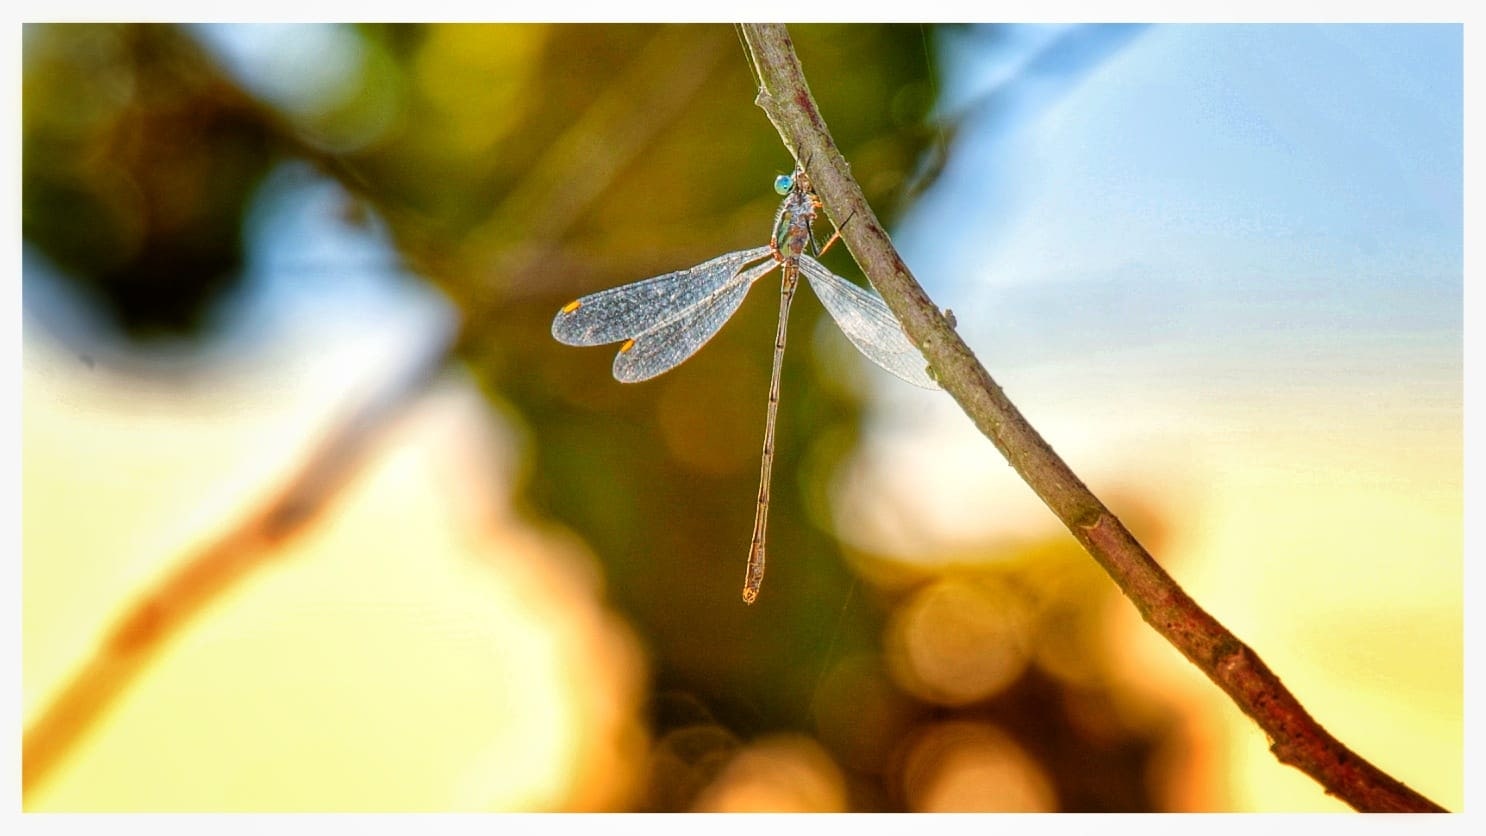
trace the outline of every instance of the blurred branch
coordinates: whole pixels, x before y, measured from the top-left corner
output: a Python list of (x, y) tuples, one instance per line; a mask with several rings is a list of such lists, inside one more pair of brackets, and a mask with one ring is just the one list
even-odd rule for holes
[(433, 341), (423, 358), (349, 413), (308, 456), (298, 472), (258, 510), (192, 554), (126, 611), (92, 656), (24, 734), (22, 771), (23, 797), (38, 788), (153, 659), (197, 614), (273, 556), (292, 537), (303, 532), (354, 474), (379, 434), (408, 408), (445, 367), (453, 335), (446, 334)]
[(924, 354), (939, 382), (1136, 606), (1145, 620), (1231, 697), (1268, 734), (1275, 757), (1315, 778), (1329, 792), (1361, 811), (1442, 812), (1442, 808), (1363, 759), (1323, 729), (1253, 651), (1190, 598), (1060, 458), (1013, 405), (912, 276), (851, 175), (816, 106), (784, 25), (750, 24), (743, 27), (748, 50), (762, 83), (757, 100), (797, 160), (806, 161), (809, 177), (837, 226), (850, 217), (841, 234), (851, 253)]
[[(481, 338), (477, 324), (495, 303), (495, 291), (483, 286), (473, 299), (465, 299), (465, 323), (456, 334), (442, 336), (424, 359), (333, 426), (291, 479), (264, 505), (194, 553), (130, 607), (92, 655), (23, 736), (23, 796), (41, 786), (170, 639), (184, 629), (193, 617), (274, 555), (289, 538), (304, 531), (354, 473), (379, 432), (392, 423), (438, 375), (460, 343)], [(611, 183), (616, 173), (703, 88), (724, 53), (722, 38), (697, 39), (688, 26), (663, 28), (615, 83), (508, 194), (484, 223), (531, 229), (500, 255), (502, 290), (519, 285), (540, 256)], [(289, 155), (309, 161), (386, 218), (399, 252), (417, 270), (434, 276), (450, 265), (445, 246), (428, 238), (415, 212), (384, 200), (351, 160), (304, 140), (288, 119), (244, 91), (187, 38), (181, 38), (180, 53), (192, 60), (192, 71), (215, 82), (218, 95), (262, 126)], [(692, 68), (676, 83), (666, 83), (677, 60)]]

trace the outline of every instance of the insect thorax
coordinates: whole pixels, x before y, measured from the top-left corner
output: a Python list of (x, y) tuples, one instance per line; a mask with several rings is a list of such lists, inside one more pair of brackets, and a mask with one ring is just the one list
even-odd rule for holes
[(781, 256), (786, 258), (797, 257), (805, 251), (811, 239), (811, 225), (816, 215), (816, 204), (812, 194), (798, 187), (785, 198), (777, 219), (775, 233)]

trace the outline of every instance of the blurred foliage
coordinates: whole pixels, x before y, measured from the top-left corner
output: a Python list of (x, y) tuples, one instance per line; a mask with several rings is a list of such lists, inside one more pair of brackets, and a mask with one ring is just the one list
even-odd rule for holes
[(135, 335), (199, 329), (207, 305), (235, 284), (243, 259), (241, 225), (252, 191), (271, 164), (272, 132), (229, 84), (195, 71), (203, 58), (169, 28), (96, 26), (30, 27), (25, 30), (26, 60), (23, 90), (23, 237), (53, 259), (73, 279), (100, 295), (118, 322)]
[[(771, 566), (758, 604), (746, 608), (739, 599), (751, 521), (776, 306), (766, 282), (706, 350), (655, 382), (625, 387), (609, 378), (612, 351), (561, 347), (548, 336), (552, 315), (565, 302), (586, 292), (689, 266), (721, 253), (765, 243), (776, 200), (769, 183), (793, 164), (753, 99), (756, 89), (737, 34), (727, 26), (372, 25), (337, 29), (339, 56), (312, 54), (297, 72), (336, 58), (347, 68), (337, 83), (298, 98), (252, 94), (190, 31), (167, 26), (29, 25), (24, 32), (23, 237), (98, 298), (128, 334), (197, 334), (232, 288), (242, 262), (242, 222), (260, 178), (279, 160), (305, 159), (346, 188), (351, 208), (385, 218), (404, 261), (454, 301), (466, 318), (459, 354), (491, 399), (522, 426), (528, 443), (518, 500), (534, 520), (554, 520), (579, 533), (603, 562), (611, 601), (635, 625), (652, 656), (655, 754), (645, 809), (686, 809), (743, 742), (782, 729), (814, 735), (844, 770), (851, 810), (922, 807), (905, 782), (937, 761), (909, 746), (951, 719), (968, 721), (982, 743), (1010, 738), (1045, 777), (1026, 797), (1073, 810), (1150, 809), (1144, 767), (1168, 729), (1122, 719), (1104, 679), (1035, 662), (1032, 648), (1068, 645), (1073, 658), (1106, 653), (1083, 627), (1060, 624), (1110, 592), (1105, 585), (1029, 595), (1048, 565), (1025, 562), (973, 576), (955, 592), (1023, 614), (1013, 631), (1016, 663), (988, 689), (945, 693), (893, 659), (914, 635), (903, 612), (930, 613), (950, 635), (967, 627), (941, 599), (861, 591), (822, 515), (829, 482), (856, 442), (862, 403), (807, 339), (821, 315), (818, 304), (796, 304), (782, 399), (770, 534)], [(890, 222), (936, 133), (927, 121), (936, 88), (932, 33), (918, 26), (796, 26), (791, 32), (822, 112), (877, 211)], [(848, 277), (860, 275), (839, 248), (829, 264)], [(983, 565), (1004, 565), (990, 552), (973, 557)]]

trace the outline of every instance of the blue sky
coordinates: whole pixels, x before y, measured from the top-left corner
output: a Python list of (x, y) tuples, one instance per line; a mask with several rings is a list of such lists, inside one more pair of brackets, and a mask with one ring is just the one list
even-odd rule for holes
[[(978, 96), (996, 105), (971, 110), (946, 172), (895, 237), (935, 300), (956, 309), (970, 339), (1027, 358), (1060, 345), (1082, 349), (1092, 329), (1101, 343), (1212, 342), (1268, 330), (1315, 338), (1430, 332), (1458, 341), (1461, 329), (1462, 233), (1462, 32), (1459, 26), (1385, 25), (1170, 25), (1104, 33), (1114, 43), (1103, 60), (1071, 81), (1031, 59), (1071, 28), (1026, 25), (1002, 37), (1011, 55), (984, 56), (973, 34), (954, 37), (945, 85), (952, 108)], [(1037, 71), (1016, 73), (1017, 49)]]
[[(892, 233), (905, 259), (937, 305), (954, 310), (960, 334), (1010, 396), (1083, 478), (1107, 487), (1134, 477), (1140, 494), (1161, 502), (1213, 488), (1235, 464), (1273, 460), (1274, 468), (1460, 495), (1463, 390), (1462, 35), (1460, 26), (1172, 25), (1124, 28), (1025, 25), (994, 34), (998, 53), (978, 30), (949, 33), (944, 85), (949, 112), (965, 114), (943, 175)], [(886, 502), (908, 519), (942, 519), (941, 528), (967, 540), (1053, 522), (952, 404), (929, 393), (907, 392), (878, 374), (883, 407), (873, 424), (877, 474), (898, 488)]]

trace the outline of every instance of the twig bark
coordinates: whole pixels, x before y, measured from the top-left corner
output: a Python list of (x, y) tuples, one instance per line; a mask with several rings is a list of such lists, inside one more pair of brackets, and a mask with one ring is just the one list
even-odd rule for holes
[(815, 104), (785, 26), (778, 24), (745, 24), (744, 38), (762, 84), (757, 100), (797, 160), (806, 161), (809, 177), (833, 221), (852, 220), (841, 231), (848, 249), (925, 356), (942, 386), (1132, 601), (1144, 619), (1218, 685), (1266, 733), (1276, 759), (1304, 771), (1335, 796), (1361, 811), (1443, 812), (1443, 808), (1398, 781), (1347, 748), (1318, 724), (1257, 654), (1193, 601), (1069, 468), (1018, 411), (911, 275), (851, 175)]

